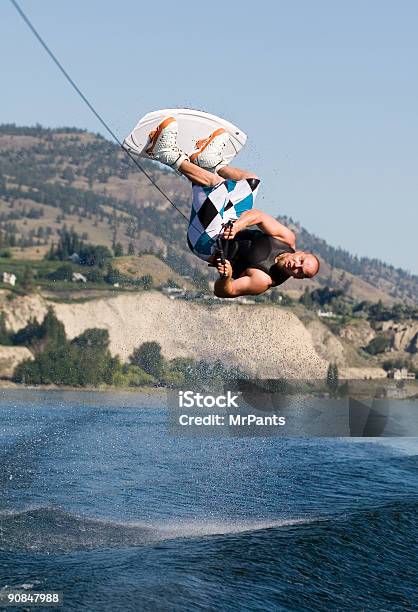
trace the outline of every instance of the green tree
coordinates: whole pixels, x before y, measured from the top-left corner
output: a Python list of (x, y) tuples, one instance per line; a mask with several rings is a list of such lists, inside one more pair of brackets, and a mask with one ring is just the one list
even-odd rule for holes
[(76, 350), (78, 365), (78, 383), (81, 385), (97, 385), (103, 382), (111, 385), (113, 377), (119, 366), (119, 359), (111, 356), (109, 349), (109, 334), (107, 329), (92, 328), (87, 330), (73, 340), (71, 344)]
[(302, 296), (300, 297), (299, 302), (305, 306), (306, 308), (310, 309), (313, 307), (314, 303), (312, 299), (311, 295), (307, 287), (306, 287), (304, 292)]
[(93, 269), (86, 274), (87, 280), (92, 283), (101, 283), (104, 281), (103, 272), (93, 268)]
[(135, 250), (133, 242), (129, 242), (128, 249), (128, 255), (131, 256), (135, 255)]
[(69, 262), (60, 266), (55, 270), (47, 275), (47, 279), (55, 281), (72, 281), (73, 267)]
[(179, 286), (175, 280), (171, 278), (168, 278), (166, 283), (167, 287), (175, 288), (179, 288)]
[(14, 345), (22, 345), (31, 347), (37, 351), (42, 351), (48, 344), (49, 348), (63, 346), (66, 342), (66, 337), (64, 325), (58, 320), (52, 308), (50, 306), (41, 324), (39, 323), (34, 318), (30, 319), (26, 326), (14, 334), (11, 339)]
[(369, 342), (365, 349), (369, 354), (374, 355), (380, 354), (385, 352), (391, 346), (392, 340), (392, 335), (384, 333), (378, 335)]
[(330, 363), (328, 367), (326, 381), (326, 383), (328, 387), (331, 391), (335, 393), (338, 389), (339, 383), (339, 376), (338, 367), (336, 363)]
[(59, 231), (59, 240), (56, 246), (52, 245), (46, 257), (47, 259), (65, 261), (72, 255), (76, 253), (79, 256), (81, 265), (90, 266), (96, 266), (103, 268), (112, 257), (112, 253), (106, 246), (102, 245), (85, 244), (74, 229), (69, 230), (65, 227)]
[(124, 252), (122, 244), (119, 242), (117, 243), (116, 243), (113, 250), (114, 250), (114, 256), (117, 257), (123, 256)]
[(339, 297), (343, 295), (343, 290), (333, 290), (326, 286), (327, 287), (316, 289), (310, 293), (312, 300), (322, 306), (329, 304), (334, 300)]
[(77, 385), (77, 362), (68, 344), (57, 348), (47, 349), (37, 354), (34, 361), (26, 361), (18, 365), (14, 373), (14, 381), (28, 384), (58, 384)]
[(61, 175), (64, 180), (68, 181), (68, 183), (72, 183), (74, 181), (75, 177), (74, 172), (71, 167), (66, 167), (63, 171)]
[(60, 347), (66, 344), (66, 337), (65, 328), (62, 322), (58, 320), (52, 307), (49, 307), (45, 316), (40, 326), (40, 339), (51, 348), (54, 347)]
[(400, 369), (405, 368), (412, 369), (413, 365), (411, 359), (402, 357), (398, 357), (391, 359), (385, 360), (382, 365), (382, 366), (385, 371), (389, 371), (393, 369)]
[(106, 350), (109, 345), (109, 333), (107, 329), (95, 328), (91, 328), (86, 330), (80, 335), (73, 339), (72, 344), (77, 347), (81, 349), (91, 349)]
[(237, 368), (227, 368), (218, 360), (211, 362), (201, 360), (197, 362), (190, 358), (177, 358), (170, 361), (165, 368), (164, 382), (169, 386), (177, 386), (187, 384), (194, 384), (197, 380), (204, 384), (209, 383), (221, 383), (230, 380), (245, 379), (249, 376)]
[(32, 346), (36, 341), (40, 339), (40, 325), (35, 318), (30, 318), (28, 322), (25, 327), (21, 329), (12, 335), (12, 343), (15, 345)]
[(165, 361), (161, 351), (161, 345), (157, 342), (152, 341), (143, 343), (141, 346), (135, 349), (129, 359), (130, 363), (139, 367), (152, 376), (160, 380), (164, 371)]
[(138, 387), (146, 385), (152, 385), (156, 382), (154, 378), (139, 367), (134, 365), (125, 364), (116, 370), (113, 376), (113, 383), (117, 386), (125, 386)]
[(83, 244), (78, 234), (72, 229), (69, 231), (65, 225), (59, 232), (59, 240), (57, 246), (52, 246), (46, 257), (47, 259), (64, 261), (70, 256), (76, 253), (80, 255), (80, 251)]
[(32, 289), (34, 282), (34, 271), (31, 267), (27, 266), (25, 266), (22, 277), (20, 281), (20, 283), (23, 288), (23, 289), (28, 290)]
[(196, 362), (190, 358), (175, 358), (166, 365), (164, 378), (165, 380), (165, 384), (170, 387), (183, 387), (186, 383), (194, 383), (195, 369)]
[(6, 346), (12, 344), (11, 338), (11, 334), (7, 330), (4, 312), (0, 312), (0, 345)]
[(106, 275), (105, 273), (104, 279), (106, 283), (113, 285), (117, 283), (121, 283), (123, 280), (123, 276), (118, 269), (117, 269), (113, 267), (109, 264), (107, 268)]
[(48, 341), (38, 345), (34, 361), (26, 361), (17, 367), (14, 374), (14, 380), (28, 384), (63, 384), (79, 386), (96, 386), (102, 383), (112, 384), (115, 375), (121, 368), (118, 357), (112, 357), (108, 348), (109, 338), (107, 330), (93, 328), (86, 331), (71, 342), (62, 339), (63, 328), (59, 328), (51, 315), (47, 315), (39, 328), (44, 327), (43, 332)]
[(139, 279), (139, 283), (143, 286), (144, 290), (151, 290), (154, 284), (154, 280), (152, 276), (153, 275), (148, 274), (143, 276)]
[(392, 319), (392, 311), (387, 307), (383, 303), (381, 299), (376, 303), (372, 304), (369, 308), (369, 319), (376, 321), (386, 321)]
[(80, 260), (81, 265), (92, 266), (96, 266), (100, 268), (104, 268), (112, 257), (110, 250), (106, 246), (102, 245), (83, 245), (79, 252)]

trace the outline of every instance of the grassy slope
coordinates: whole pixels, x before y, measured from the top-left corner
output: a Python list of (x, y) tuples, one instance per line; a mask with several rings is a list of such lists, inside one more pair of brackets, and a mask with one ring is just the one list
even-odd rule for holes
[(151, 275), (156, 286), (164, 285), (170, 280), (174, 281), (181, 287), (192, 288), (191, 283), (176, 273), (165, 263), (157, 257), (151, 254), (147, 254), (139, 256), (124, 256), (113, 259), (112, 266), (117, 269), (124, 275), (134, 279), (138, 279), (147, 274)]

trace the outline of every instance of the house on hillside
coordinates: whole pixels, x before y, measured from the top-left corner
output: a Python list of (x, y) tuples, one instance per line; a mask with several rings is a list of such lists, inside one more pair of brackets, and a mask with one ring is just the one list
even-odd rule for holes
[(163, 286), (162, 289), (163, 294), (167, 296), (168, 298), (172, 300), (185, 297), (185, 290), (177, 287), (175, 287)]
[(75, 282), (81, 282), (85, 283), (87, 282), (87, 278), (82, 274), (77, 272), (73, 272), (72, 275), (72, 281)]
[(415, 373), (411, 372), (406, 368), (404, 367), (405, 368), (400, 368), (389, 370), (388, 374), (388, 378), (390, 378), (396, 380), (415, 380), (416, 376)]
[(317, 310), (317, 313), (318, 317), (323, 318), (336, 318), (337, 316), (334, 312), (330, 311), (327, 311)]
[(3, 283), (8, 284), (12, 286), (15, 286), (16, 282), (16, 275), (12, 273), (4, 272), (2, 274), (2, 281)]

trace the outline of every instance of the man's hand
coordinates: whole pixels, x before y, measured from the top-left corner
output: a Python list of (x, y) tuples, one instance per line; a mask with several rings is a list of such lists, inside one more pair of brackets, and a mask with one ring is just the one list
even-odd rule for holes
[(296, 249), (295, 240), (296, 240), (295, 235), (292, 230), (291, 230), (279, 222), (270, 215), (264, 213), (257, 209), (251, 209), (241, 214), (239, 220), (235, 221), (232, 228), (225, 228), (223, 234), (223, 238), (228, 239), (234, 238), (237, 233), (253, 225), (257, 225), (263, 232), (284, 242), (292, 248)]
[(233, 272), (231, 264), (228, 260), (225, 260), (225, 263), (222, 263), (222, 260), (219, 256), (216, 260), (216, 265), (218, 272), (222, 278), (231, 278)]
[(227, 225), (224, 229), (222, 234), (222, 238), (226, 240), (232, 240), (241, 229), (243, 229), (239, 224), (237, 220), (233, 225)]

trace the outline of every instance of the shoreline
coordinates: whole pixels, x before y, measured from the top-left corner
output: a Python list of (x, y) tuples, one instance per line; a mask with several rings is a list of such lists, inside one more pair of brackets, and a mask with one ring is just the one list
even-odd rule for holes
[(98, 386), (86, 386), (80, 387), (76, 386), (47, 384), (43, 385), (26, 385), (3, 379), (0, 382), (0, 390), (20, 390), (43, 391), (59, 391), (82, 392), (106, 392), (110, 393), (115, 392), (145, 393), (149, 395), (154, 395), (167, 390), (167, 387), (160, 387), (140, 386), (136, 387), (128, 386), (120, 386), (122, 387), (108, 385)]
[[(33, 391), (44, 392), (48, 391), (63, 392), (90, 393), (102, 393), (109, 394), (121, 393), (133, 395), (136, 394), (144, 394), (154, 397), (165, 394), (172, 389), (165, 386), (153, 387), (155, 386), (115, 386), (107, 385), (78, 387), (78, 386), (48, 384), (42, 385), (26, 385), (18, 383), (5, 379), (0, 379), (0, 392), (9, 390), (24, 391)], [(389, 400), (412, 401), (418, 401), (418, 394), (415, 389), (410, 389), (408, 393), (394, 397), (388, 398)]]

